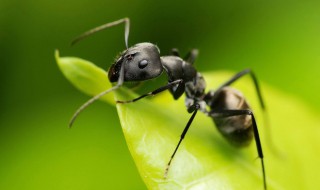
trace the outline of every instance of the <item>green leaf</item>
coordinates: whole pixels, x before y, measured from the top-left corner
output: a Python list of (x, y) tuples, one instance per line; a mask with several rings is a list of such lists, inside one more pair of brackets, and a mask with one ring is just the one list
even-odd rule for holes
[[(190, 116), (185, 109), (183, 98), (175, 102), (167, 91), (151, 98), (146, 98), (134, 103), (116, 105), (127, 144), (142, 178), (149, 189), (263, 189), (262, 175), (260, 162), (257, 158), (257, 152), (254, 142), (246, 148), (239, 149), (232, 146), (219, 134), (210, 118), (201, 113), (197, 115), (171, 164), (168, 177), (164, 180), (164, 172), (168, 161), (179, 140), (181, 134)], [(317, 178), (320, 167), (317, 163), (317, 152), (320, 148), (320, 131), (318, 114), (309, 108), (302, 102), (288, 94), (282, 92), (262, 83), (262, 92), (264, 96), (271, 125), (267, 126), (259, 106), (252, 82), (248, 76), (233, 85), (244, 93), (254, 110), (257, 120), (265, 157), (265, 161), (268, 189), (313, 189), (320, 186), (320, 182)], [(62, 71), (71, 82), (78, 88), (88, 94), (94, 95), (111, 86), (108, 81), (103, 71), (86, 61), (78, 58), (60, 58), (56, 52), (56, 59)], [(203, 74), (207, 82), (208, 89), (213, 89), (233, 75), (228, 72), (209, 72)], [(125, 88), (120, 88), (115, 94), (117, 100), (127, 100), (138, 96), (134, 92)], [(102, 100), (114, 104), (111, 97)]]
[[(58, 49), (55, 52), (55, 58), (58, 65), (60, 69), (66, 78), (78, 89), (88, 95), (93, 96), (107, 89), (111, 88), (111, 85), (108, 79), (107, 74), (104, 70), (96, 66), (92, 63), (86, 60), (74, 57), (60, 57)], [(112, 94), (108, 94), (100, 98), (103, 100), (111, 104), (115, 104), (114, 99)]]

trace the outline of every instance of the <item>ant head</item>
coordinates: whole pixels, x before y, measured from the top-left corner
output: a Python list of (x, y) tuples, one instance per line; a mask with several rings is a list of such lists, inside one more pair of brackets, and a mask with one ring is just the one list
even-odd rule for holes
[(121, 67), (124, 67), (124, 81), (141, 81), (150, 79), (154, 78), (158, 76), (162, 73), (163, 69), (162, 64), (160, 58), (160, 52), (157, 46), (153, 44), (149, 43), (139, 43), (124, 51), (121, 55), (119, 59), (110, 67), (108, 75), (110, 82), (114, 82), (118, 81), (119, 76)]

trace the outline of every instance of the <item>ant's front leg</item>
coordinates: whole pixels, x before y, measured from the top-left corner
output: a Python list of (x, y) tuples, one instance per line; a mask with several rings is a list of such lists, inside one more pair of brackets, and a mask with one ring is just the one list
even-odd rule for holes
[(134, 99), (130, 100), (123, 101), (119, 100), (116, 101), (116, 103), (122, 103), (122, 104), (126, 103), (130, 103), (135, 102), (145, 97), (149, 96), (153, 96), (159, 93), (169, 89), (177, 85), (181, 84), (183, 80), (181, 79), (180, 79), (169, 83), (168, 84), (157, 89), (148, 93), (142, 95)]

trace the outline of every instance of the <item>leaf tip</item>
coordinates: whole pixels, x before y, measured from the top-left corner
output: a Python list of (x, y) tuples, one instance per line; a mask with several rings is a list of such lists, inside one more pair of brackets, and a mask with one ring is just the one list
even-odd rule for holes
[(58, 49), (55, 49), (54, 54), (56, 60), (58, 60), (60, 56), (59, 51)]
[(58, 49), (55, 49), (54, 54), (54, 55), (56, 62), (60, 68), (60, 54)]

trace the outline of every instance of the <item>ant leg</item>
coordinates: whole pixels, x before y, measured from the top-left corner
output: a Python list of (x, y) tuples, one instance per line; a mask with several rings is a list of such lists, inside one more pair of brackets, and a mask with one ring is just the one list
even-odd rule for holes
[(172, 55), (179, 57), (180, 57), (180, 53), (178, 49), (177, 48), (173, 48), (171, 51)]
[(153, 91), (142, 95), (134, 99), (130, 100), (123, 101), (117, 100), (116, 103), (131, 103), (139, 100), (145, 97), (149, 96), (153, 96), (159, 93), (169, 89), (175, 86), (176, 85), (178, 85), (182, 83), (182, 79), (178, 79), (180, 80), (176, 80), (167, 84), (167, 85), (161, 87)]
[(266, 109), (262, 96), (261, 91), (259, 86), (258, 81), (256, 77), (252, 71), (251, 69), (246, 69), (242, 71), (233, 76), (233, 77), (219, 87), (216, 91), (216, 93), (222, 89), (223, 88), (230, 85), (239, 79), (243, 76), (247, 74), (251, 74), (250, 75), (254, 83), (261, 107), (263, 110), (267, 110)]
[[(198, 49), (192, 49), (192, 50), (188, 52), (188, 54), (182, 59), (189, 63), (192, 64), (193, 64), (198, 55)], [(172, 55), (176, 56), (181, 57), (180, 54), (179, 50), (177, 48), (173, 48), (171, 51)]]
[(193, 112), (193, 113), (189, 120), (180, 137), (180, 139), (172, 155), (171, 156), (169, 161), (166, 167), (164, 175), (164, 178), (166, 178), (169, 171), (170, 166), (173, 159), (179, 147), (187, 132), (193, 121), (193, 120), (197, 113), (198, 109), (200, 109), (200, 105), (198, 104), (196, 104), (192, 106)]
[(273, 141), (273, 139), (271, 137), (271, 128), (269, 122), (269, 118), (267, 113), (265, 104), (263, 100), (261, 91), (259, 86), (258, 81), (255, 75), (251, 69), (246, 69), (240, 72), (235, 75), (225, 83), (220, 86), (216, 91), (215, 93), (217, 94), (221, 89), (232, 84), (234, 82), (241, 78), (243, 76), (247, 74), (250, 74), (250, 76), (252, 79), (254, 83), (257, 94), (264, 117), (264, 123), (266, 127), (266, 137), (269, 139), (267, 140), (269, 143), (269, 147), (274, 153), (275, 154), (279, 156), (282, 156), (281, 153), (274, 144)]
[(250, 110), (215, 110), (210, 113), (210, 114), (213, 118), (222, 117), (228, 117), (242, 115), (250, 115), (252, 119), (252, 124), (255, 141), (258, 154), (259, 157), (261, 161), (262, 173), (263, 177), (263, 181), (264, 189), (266, 190), (267, 188), (267, 187), (264, 162), (263, 157), (264, 159), (262, 148), (259, 134), (258, 129), (254, 115), (252, 111)]
[(184, 58), (185, 61), (191, 64), (193, 64), (195, 61), (199, 53), (198, 49), (193, 49), (189, 52), (188, 53)]

